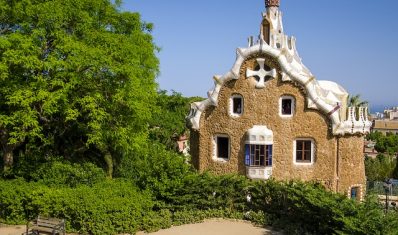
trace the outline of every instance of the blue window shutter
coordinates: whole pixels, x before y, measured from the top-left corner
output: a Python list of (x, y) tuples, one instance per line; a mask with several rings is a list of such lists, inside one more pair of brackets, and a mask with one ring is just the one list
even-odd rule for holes
[(272, 166), (272, 160), (273, 150), (272, 152), (273, 145), (269, 145), (268, 151), (269, 161), (269, 166)]
[(245, 164), (246, 166), (250, 166), (250, 145), (246, 144), (245, 147)]

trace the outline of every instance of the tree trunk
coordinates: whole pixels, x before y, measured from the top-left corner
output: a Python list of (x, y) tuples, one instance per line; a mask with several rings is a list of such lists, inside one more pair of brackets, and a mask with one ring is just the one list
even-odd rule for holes
[(12, 167), (13, 163), (13, 149), (11, 148), (5, 148), (3, 151), (3, 171), (5, 172), (7, 171)]
[(110, 178), (112, 178), (113, 174), (113, 159), (111, 153), (108, 151), (107, 150), (104, 156), (104, 159), (106, 163), (107, 167), (107, 176)]

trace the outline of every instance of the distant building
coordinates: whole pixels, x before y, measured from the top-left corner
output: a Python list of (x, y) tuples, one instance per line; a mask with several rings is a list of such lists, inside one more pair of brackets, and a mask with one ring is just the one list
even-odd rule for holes
[(176, 147), (175, 145), (177, 151), (185, 156), (188, 156), (189, 154), (189, 144), (188, 140), (189, 138), (184, 134), (185, 135), (177, 136), (176, 136), (172, 138), (175, 140)]
[(374, 120), (373, 123), (372, 131), (374, 132), (378, 131), (384, 134), (389, 133), (398, 134), (398, 120), (392, 120), (384, 119), (382, 120)]
[(375, 142), (371, 141), (365, 141), (364, 144), (364, 155), (372, 158), (377, 158), (375, 157), (379, 154), (378, 153), (375, 149)]
[(384, 117), (385, 119), (394, 120), (398, 120), (398, 107), (392, 107), (394, 108), (384, 110)]
[(375, 113), (370, 115), (369, 119), (372, 120), (384, 119), (384, 113), (377, 112)]
[(320, 182), (333, 191), (358, 199), (363, 197), (366, 186), (363, 151), (364, 134), (368, 133), (372, 124), (368, 119), (367, 107), (347, 107), (348, 94), (343, 87), (331, 81), (319, 81), (302, 62), (296, 50), (295, 39), (286, 35), (283, 30), (282, 14), (279, 8), (279, 0), (266, 0), (267, 8), (262, 20), (258, 42), (250, 38), (248, 48), (238, 48), (235, 63), (226, 75), (214, 77), (215, 87), (207, 93), (209, 99), (191, 104), (191, 111), (187, 118), (187, 123), (191, 130), (190, 139), (192, 162), (199, 171), (208, 171), (218, 174), (238, 173), (253, 179), (299, 180)]

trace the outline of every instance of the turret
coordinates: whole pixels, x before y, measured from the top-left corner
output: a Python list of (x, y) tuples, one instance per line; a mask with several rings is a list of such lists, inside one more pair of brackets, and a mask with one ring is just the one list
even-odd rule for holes
[(265, 4), (267, 8), (272, 7), (279, 7), (280, 5), (280, 0), (265, 0)]

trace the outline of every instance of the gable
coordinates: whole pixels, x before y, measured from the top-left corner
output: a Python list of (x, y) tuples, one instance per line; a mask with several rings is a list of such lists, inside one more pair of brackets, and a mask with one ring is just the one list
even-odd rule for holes
[(342, 87), (335, 83), (326, 81), (319, 82), (306, 66), (302, 62), (296, 49), (294, 37), (287, 37), (283, 32), (281, 14), (278, 10), (276, 13), (274, 8), (264, 14), (264, 18), (270, 23), (270, 41), (265, 41), (262, 33), (256, 44), (250, 39), (248, 48), (237, 48), (236, 60), (231, 70), (222, 76), (214, 76), (214, 88), (208, 92), (208, 98), (204, 101), (191, 104), (191, 111), (187, 118), (187, 123), (189, 127), (195, 130), (199, 130), (201, 115), (209, 106), (217, 106), (221, 88), (230, 80), (237, 80), (244, 74), (249, 76), (258, 75), (259, 78), (255, 88), (261, 89), (266, 87), (261, 81), (267, 75), (277, 77), (274, 71), (265, 72), (261, 70), (254, 71), (253, 69), (249, 70), (242, 66), (245, 61), (251, 58), (261, 59), (261, 55), (269, 59), (266, 61), (273, 62), (282, 81), (290, 81), (302, 87), (306, 94), (307, 108), (317, 109), (331, 121), (333, 134), (338, 135), (362, 133), (368, 133), (372, 124), (368, 119), (367, 114), (367, 109), (364, 107), (359, 107), (359, 118), (356, 117), (356, 107), (347, 108), (347, 100), (348, 94)]

